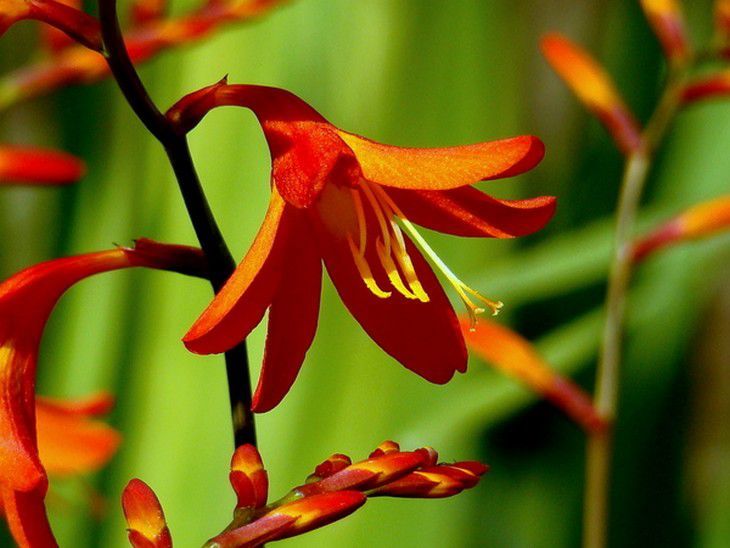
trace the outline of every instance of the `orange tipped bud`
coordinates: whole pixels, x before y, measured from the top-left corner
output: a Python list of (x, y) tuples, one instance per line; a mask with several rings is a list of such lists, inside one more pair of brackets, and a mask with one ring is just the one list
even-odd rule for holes
[(237, 495), (237, 503), (236, 508), (260, 508), (266, 505), (268, 494), (268, 477), (263, 465), (259, 452), (253, 445), (247, 444), (237, 448), (233, 456), (229, 478), (232, 486)]
[(43, 149), (20, 147), (12, 147), (0, 146), (0, 183), (16, 183), (50, 185), (73, 183), (82, 178), (86, 170), (83, 162), (75, 157), (65, 153)]
[(219, 104), (216, 98), (218, 92), (229, 84), (226, 75), (222, 79), (215, 83), (188, 94), (175, 103), (166, 113), (166, 117), (182, 131), (187, 133), (193, 129), (211, 109), (215, 108)]
[(641, 0), (641, 4), (651, 27), (660, 42), (666, 56), (673, 64), (682, 63), (688, 58), (690, 49), (683, 16), (679, 3), (675, 0)]
[(122, 497), (122, 506), (128, 526), (128, 535), (131, 545), (135, 548), (171, 548), (172, 542), (162, 508), (156, 495), (148, 485), (137, 479), (132, 479), (125, 488)]
[(470, 461), (451, 464), (441, 464), (420, 469), (396, 481), (378, 488), (370, 492), (369, 496), (385, 496), (415, 498), (443, 498), (452, 496), (477, 485), (480, 479), (488, 470), (487, 466), (477, 462)]
[(300, 500), (278, 507), (259, 519), (249, 524), (222, 534), (212, 539), (206, 544), (206, 548), (244, 548), (258, 546), (266, 542), (295, 536), (334, 522), (352, 513), (366, 502), (366, 496), (356, 491), (340, 491), (338, 492), (321, 494), (309, 496)]
[(370, 458), (379, 457), (391, 453), (400, 452), (400, 447), (398, 443), (388, 440), (386, 440), (377, 447), (375, 451), (370, 454)]
[(724, 71), (700, 78), (691, 83), (687, 84), (682, 91), (682, 100), (686, 103), (691, 103), (706, 99), (719, 98), (727, 98), (730, 94), (730, 69)]
[(730, 228), (730, 194), (693, 206), (678, 216), (663, 224), (636, 242), (633, 249), (633, 258), (635, 262), (640, 262), (653, 253), (665, 247), (686, 241), (693, 240), (714, 235)]
[(558, 34), (550, 34), (541, 39), (541, 48), (548, 62), (578, 98), (603, 124), (616, 142), (619, 149), (626, 153), (637, 149), (641, 144), (641, 128), (633, 115), (620, 96), (611, 78), (604, 70), (585, 50), (566, 38)]
[(513, 331), (494, 322), (484, 319), (472, 330), (470, 318), (461, 317), (460, 320), (467, 345), (475, 354), (506, 374), (519, 380), (560, 408), (569, 416), (589, 432), (601, 431), (605, 426), (605, 421), (599, 416), (587, 394), (578, 386), (568, 379), (562, 377), (550, 368), (529, 342)]
[(316, 467), (314, 473), (309, 477), (312, 479), (320, 479), (328, 477), (346, 468), (352, 464), (351, 460), (347, 455), (341, 454), (334, 454)]

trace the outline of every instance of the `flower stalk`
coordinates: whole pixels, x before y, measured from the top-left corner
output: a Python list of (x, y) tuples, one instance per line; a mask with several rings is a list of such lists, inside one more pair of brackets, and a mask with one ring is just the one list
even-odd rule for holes
[(614, 423), (619, 400), (620, 385), (619, 381), (622, 351), (622, 334), (628, 289), (632, 273), (633, 260), (632, 241), (637, 214), (655, 151), (663, 139), (680, 105), (684, 79), (683, 70), (675, 69), (671, 74), (657, 107), (641, 136), (641, 145), (629, 153), (626, 160), (621, 186), (614, 239), (614, 252), (611, 263), (606, 300), (606, 314), (596, 380), (594, 403), (597, 412), (607, 423), (608, 427), (591, 435), (588, 440), (586, 459), (586, 483), (584, 505), (584, 528), (583, 547), (588, 548), (604, 548), (607, 544), (608, 518), (608, 491), (613, 453)]
[[(174, 172), (189, 216), (201, 247), (208, 261), (211, 284), (215, 293), (219, 291), (235, 269), (235, 263), (208, 203), (193, 162), (185, 133), (179, 131), (160, 111), (151, 99), (138, 75), (125, 46), (117, 15), (116, 0), (99, 0), (99, 17), (105, 58), (120, 89), (137, 116), (164, 148)], [(245, 340), (225, 353), (225, 358), (235, 445), (237, 447), (247, 443), (256, 444), (254, 419), (251, 410), (251, 391), (247, 349)]]

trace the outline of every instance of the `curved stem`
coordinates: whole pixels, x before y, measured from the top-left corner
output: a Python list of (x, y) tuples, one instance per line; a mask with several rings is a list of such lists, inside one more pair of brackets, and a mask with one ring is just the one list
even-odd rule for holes
[[(140, 79), (128, 55), (120, 28), (116, 8), (116, 0), (99, 0), (99, 14), (105, 58), (120, 89), (137, 116), (163, 146), (173, 169), (186, 207), (201, 247), (210, 265), (210, 279), (214, 292), (218, 292), (235, 269), (235, 263), (211, 210), (194, 166), (186, 136), (178, 131), (157, 108)], [(256, 444), (254, 417), (251, 411), (251, 388), (247, 350), (245, 340), (225, 354), (225, 358), (235, 445)]]
[(683, 81), (683, 73), (676, 73), (671, 76), (656, 109), (642, 134), (642, 146), (630, 153), (627, 159), (621, 184), (614, 240), (614, 251), (609, 275), (606, 302), (606, 314), (597, 374), (594, 404), (599, 415), (606, 420), (609, 427), (589, 437), (587, 448), (583, 547), (588, 548), (604, 548), (607, 544), (609, 501), (609, 491), (615, 418), (619, 400), (622, 336), (627, 294), (632, 272), (631, 244), (636, 217), (654, 152), (663, 139), (680, 103), (679, 99)]

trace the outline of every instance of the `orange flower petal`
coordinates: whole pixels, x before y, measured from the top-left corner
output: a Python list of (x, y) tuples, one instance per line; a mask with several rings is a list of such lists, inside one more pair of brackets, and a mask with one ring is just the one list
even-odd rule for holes
[(470, 318), (462, 317), (460, 321), (467, 344), (475, 354), (509, 376), (515, 377), (559, 407), (569, 416), (589, 432), (601, 431), (605, 426), (605, 422), (599, 417), (588, 396), (582, 389), (571, 381), (560, 376), (542, 359), (531, 344), (515, 332), (492, 321), (481, 318), (475, 330), (470, 329), (472, 324)]
[(689, 45), (685, 27), (684, 19), (679, 2), (675, 0), (641, 0), (642, 7), (653, 30), (660, 42), (667, 58), (673, 62), (680, 62), (686, 60), (689, 54)]
[(624, 153), (639, 148), (641, 141), (641, 130), (638, 123), (618, 93), (611, 78), (595, 60), (583, 49), (565, 37), (555, 33), (547, 35), (541, 40), (541, 48), (546, 59), (552, 67), (585, 106), (599, 118)]
[(47, 486), (45, 483), (28, 492), (15, 491), (4, 486), (0, 482), (0, 498), (11, 533), (18, 546), (25, 547), (53, 548), (58, 546), (53, 535), (48, 521), (44, 504), (44, 499)]
[(55, 402), (47, 403), (45, 399), (38, 397), (36, 403), (36, 424), (40, 459), (48, 473), (54, 475), (74, 475), (94, 471), (105, 465), (115, 453), (121, 440), (120, 434), (109, 426), (99, 421), (90, 420), (78, 407), (71, 406), (70, 410)]
[(556, 201), (555, 197), (541, 197), (524, 200), (509, 201), (496, 199), (472, 187), (465, 187), (446, 191), (409, 191), (398, 189), (387, 189), (388, 193), (409, 220), (424, 227), (444, 233), (468, 237), (485, 237), (508, 238), (527, 235), (543, 228), (555, 213)]
[(633, 249), (633, 258), (634, 262), (640, 262), (653, 253), (667, 246), (690, 240), (708, 237), (726, 230), (730, 229), (730, 194), (693, 206), (675, 218), (663, 224), (636, 242)]
[(85, 174), (85, 167), (82, 161), (71, 155), (56, 151), (33, 148), (1, 146), (0, 151), (0, 183), (48, 184), (52, 185), (72, 183), (80, 179)]
[(322, 268), (321, 259), (311, 230), (306, 222), (299, 222), (291, 232), (291, 240), (288, 244), (281, 282), (272, 302), (269, 313), (266, 343), (263, 364), (257, 388), (252, 401), (252, 409), (256, 412), (265, 412), (271, 410), (282, 400), (293, 384), (315, 335), (318, 317), (322, 279)]
[(282, 262), (288, 234), (285, 210), (287, 205), (273, 186), (271, 201), (263, 223), (248, 252), (231, 277), (207, 308), (195, 322), (183, 339), (186, 347), (193, 352), (203, 354), (224, 352), (243, 340), (262, 319), (265, 312), (271, 303), (282, 275)]
[(472, 184), (484, 180), (514, 176), (529, 170), (536, 166), (544, 157), (544, 145), (537, 137), (523, 136), (478, 144), (445, 148), (408, 148), (385, 145), (341, 130), (336, 131), (354, 152), (367, 180), (386, 186), (407, 189), (430, 190), (447, 190)]
[(134, 548), (172, 548), (172, 542), (163, 511), (158, 499), (150, 487), (139, 479), (132, 479), (125, 488), (122, 497), (122, 503), (124, 514), (128, 524), (130, 542)]
[[(328, 273), (344, 304), (368, 334), (379, 346), (403, 365), (431, 382), (443, 384), (451, 379), (455, 371), (465, 372), (466, 368), (466, 350), (454, 311), (437, 278), (421, 254), (406, 236), (406, 248), (422, 286), (430, 299), (427, 303), (408, 299), (395, 291), (389, 298), (378, 298), (366, 287), (356, 267), (350, 250), (346, 241), (333, 235), (320, 224), (317, 231), (320, 248)], [(374, 245), (367, 245), (366, 257), (369, 264), (379, 264)], [(387, 287), (387, 279), (384, 273), (375, 273), (379, 287)]]

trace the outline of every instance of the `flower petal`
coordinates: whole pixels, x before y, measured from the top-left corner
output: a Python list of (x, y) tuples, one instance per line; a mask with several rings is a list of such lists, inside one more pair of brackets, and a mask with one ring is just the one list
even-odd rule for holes
[(280, 281), (287, 237), (285, 217), (286, 203), (272, 185), (271, 202), (262, 225), (250, 249), (229, 280), (193, 325), (183, 339), (186, 347), (193, 352), (203, 354), (224, 352), (243, 340), (262, 319), (265, 312), (271, 303)]
[(32, 547), (53, 548), (58, 546), (52, 532), (48, 521), (44, 504), (44, 499), (47, 485), (45, 483), (28, 492), (13, 491), (0, 484), (0, 498), (11, 533), (18, 546), (25, 547)]
[(544, 157), (544, 145), (537, 137), (523, 136), (478, 144), (443, 148), (408, 148), (385, 145), (338, 129), (338, 134), (353, 151), (367, 180), (386, 186), (408, 189), (435, 190), (445, 190), (472, 184), (484, 180), (514, 176), (529, 170), (536, 166)]
[[(466, 368), (466, 352), (464, 340), (459, 331), (456, 315), (437, 278), (421, 254), (406, 236), (406, 247), (421, 283), (430, 300), (426, 303), (408, 299), (394, 290), (389, 298), (377, 298), (366, 286), (356, 266), (347, 241), (330, 232), (322, 225), (318, 223), (317, 230), (320, 247), (328, 273), (346, 307), (368, 334), (380, 347), (406, 367), (431, 382), (442, 384), (448, 382), (456, 371), (464, 372)], [(372, 265), (379, 264), (374, 245), (367, 245), (366, 260)], [(376, 272), (376, 276), (379, 287), (388, 287), (388, 281), (384, 273)]]
[(321, 288), (322, 270), (321, 259), (308, 223), (300, 221), (291, 232), (291, 238), (287, 246), (286, 257), (280, 284), (272, 302), (269, 314), (268, 329), (263, 364), (257, 388), (253, 398), (252, 409), (256, 412), (265, 412), (271, 410), (282, 400), (293, 384), (314, 338), (317, 325)]
[(16, 147), (0, 146), (0, 182), (7, 183), (16, 183), (50, 185), (73, 183), (83, 177), (85, 170), (84, 163), (72, 155), (52, 150), (22, 147)]
[(41, 462), (50, 475), (73, 475), (94, 471), (106, 464), (116, 451), (121, 440), (120, 434), (114, 429), (100, 421), (91, 420), (72, 405), (70, 409), (66, 409), (57, 402), (47, 402), (45, 398), (38, 397), (36, 401), (36, 410), (38, 445)]
[(556, 198), (547, 196), (531, 199), (510, 201), (496, 199), (472, 187), (465, 187), (444, 191), (409, 191), (398, 189), (386, 189), (388, 193), (409, 220), (424, 227), (444, 233), (468, 237), (485, 237), (508, 238), (527, 235), (543, 228), (555, 213)]
[(667, 58), (671, 61), (676, 63), (684, 61), (688, 57), (690, 48), (683, 15), (680, 4), (677, 0), (640, 0), (641, 5), (653, 30), (660, 42)]

